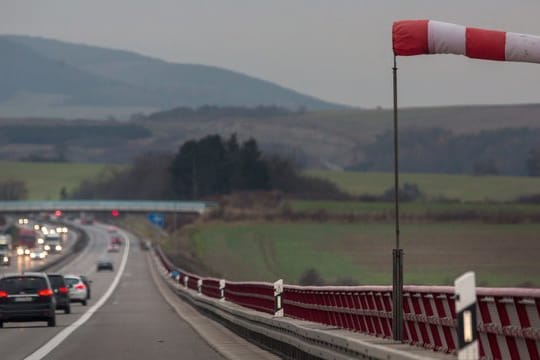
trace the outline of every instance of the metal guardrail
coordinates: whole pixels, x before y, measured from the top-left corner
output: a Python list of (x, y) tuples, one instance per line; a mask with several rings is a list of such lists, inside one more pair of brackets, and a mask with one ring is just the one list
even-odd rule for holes
[[(392, 339), (392, 286), (365, 286), (317, 287), (285, 285), (283, 296), (284, 316), (354, 331), (386, 339)], [(508, 288), (477, 288), (477, 310), (479, 321), (477, 328), (479, 340), (480, 357), (490, 359), (540, 359), (540, 289)], [(403, 334), (406, 343), (438, 352), (456, 354), (457, 338), (454, 288), (450, 286), (405, 286), (403, 296), (404, 317)], [(272, 314), (276, 308), (273, 295), (274, 284), (261, 282), (232, 282), (223, 280), (225, 300), (258, 311)], [(199, 280), (202, 288), (215, 288), (217, 279), (202, 277), (184, 272), (173, 264), (158, 247), (156, 252), (161, 262), (169, 272), (176, 272), (176, 279), (181, 285), (186, 277)], [(218, 298), (216, 291), (203, 291), (204, 295), (214, 298)], [(189, 286), (192, 290), (197, 287)]]
[(129, 212), (151, 212), (155, 211), (159, 212), (192, 213), (197, 213), (201, 214), (207, 210), (216, 206), (216, 204), (211, 202), (181, 201), (149, 201), (139, 200), (135, 201), (121, 200), (67, 200), (63, 201), (0, 201), (0, 212), (35, 212), (60, 210), (65, 211), (110, 211), (115, 210)]

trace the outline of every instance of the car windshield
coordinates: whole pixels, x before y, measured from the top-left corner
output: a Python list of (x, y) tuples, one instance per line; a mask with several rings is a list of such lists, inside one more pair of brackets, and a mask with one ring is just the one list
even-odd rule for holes
[(47, 288), (47, 283), (45, 279), (41, 277), (31, 277), (13, 277), (5, 278), (0, 280), (0, 290), (6, 291), (6, 292), (11, 294), (24, 292), (27, 293), (35, 293), (42, 289)]

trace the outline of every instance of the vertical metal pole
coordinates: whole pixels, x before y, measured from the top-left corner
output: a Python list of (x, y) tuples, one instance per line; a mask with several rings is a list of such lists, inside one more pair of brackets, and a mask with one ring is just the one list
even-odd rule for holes
[(403, 252), (400, 246), (399, 205), (399, 173), (398, 131), (398, 115), (397, 92), (397, 73), (396, 56), (394, 56), (393, 77), (393, 93), (394, 127), (394, 186), (395, 208), (395, 229), (396, 243), (393, 252), (393, 283), (392, 292), (393, 310), (392, 319), (393, 339), (399, 341), (403, 341), (403, 306), (402, 302), (403, 294)]

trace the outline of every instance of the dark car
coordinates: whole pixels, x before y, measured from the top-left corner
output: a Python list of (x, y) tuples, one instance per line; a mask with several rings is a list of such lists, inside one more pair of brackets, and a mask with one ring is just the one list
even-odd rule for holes
[(80, 277), (83, 282), (87, 288), (87, 299), (90, 299), (91, 297), (91, 288), (90, 284), (92, 283), (92, 280), (88, 279), (87, 276), (81, 275), (80, 276)]
[(56, 299), (56, 310), (64, 310), (64, 313), (67, 314), (71, 313), (70, 301), (68, 288), (65, 280), (62, 274), (47, 274)]
[(39, 273), (29, 272), (21, 274), (7, 274), (0, 277), (0, 329), (5, 322), (9, 322), (46, 321), (48, 326), (52, 327), (56, 326), (56, 313), (55, 315), (56, 303), (54, 293), (49, 280), (45, 273)]
[(114, 270), (112, 261), (111, 261), (107, 259), (102, 259), (97, 262), (97, 271), (106, 270), (114, 271), (112, 270)]

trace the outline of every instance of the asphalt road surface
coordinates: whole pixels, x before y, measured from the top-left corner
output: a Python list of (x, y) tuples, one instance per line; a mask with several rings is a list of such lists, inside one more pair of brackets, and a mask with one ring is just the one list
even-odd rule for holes
[[(92, 281), (92, 298), (86, 307), (76, 303), (72, 304), (72, 314), (67, 315), (57, 311), (57, 328), (48, 328), (44, 322), (28, 323), (4, 323), (5, 328), (0, 330), (1, 360), (16, 359), (148, 359), (220, 359), (219, 355), (176, 314), (162, 298), (150, 276), (148, 265), (144, 252), (139, 249), (138, 242), (130, 238), (130, 244), (124, 244), (120, 253), (107, 254), (107, 248), (110, 236), (105, 227), (95, 226), (86, 226), (90, 240), (86, 249), (64, 268), (53, 271), (67, 274), (87, 274)], [(95, 272), (95, 262), (105, 256), (114, 261), (115, 272)], [(105, 296), (109, 296), (105, 302)]]

